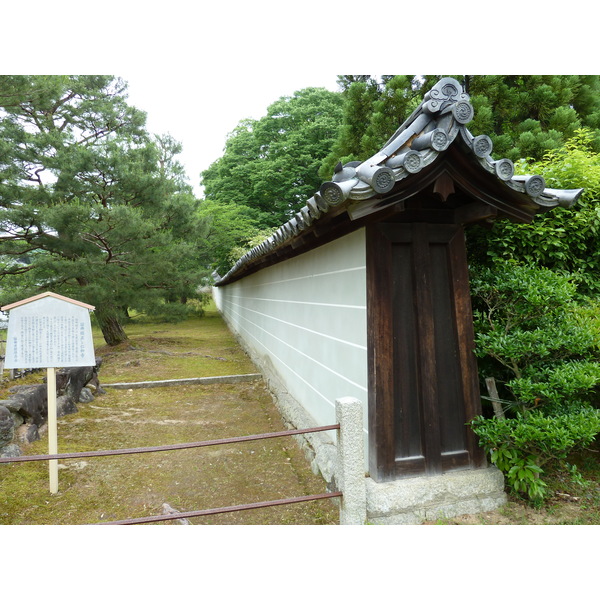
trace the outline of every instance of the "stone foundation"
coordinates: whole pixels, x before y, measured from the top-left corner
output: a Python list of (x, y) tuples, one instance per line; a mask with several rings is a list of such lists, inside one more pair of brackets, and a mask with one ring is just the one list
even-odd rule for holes
[(438, 519), (495, 510), (506, 502), (503, 474), (496, 468), (492, 466), (484, 469), (463, 470), (435, 476), (412, 477), (384, 483), (377, 483), (369, 477), (366, 480), (367, 512), (367, 522), (374, 524), (419, 524), (425, 521), (434, 521)]

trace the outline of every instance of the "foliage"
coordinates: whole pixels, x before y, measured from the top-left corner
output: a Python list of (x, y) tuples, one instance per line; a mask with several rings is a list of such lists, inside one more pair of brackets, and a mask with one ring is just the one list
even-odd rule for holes
[(488, 134), (492, 139), (497, 155), (515, 160), (525, 157), (541, 159), (546, 151), (560, 148), (580, 127), (588, 127), (594, 130), (593, 144), (595, 151), (600, 151), (600, 132), (596, 131), (600, 126), (600, 78), (596, 76), (564, 75), (521, 75), (515, 76), (484, 75), (466, 77), (468, 92), (471, 96), (476, 116), (471, 129), (474, 134)]
[(224, 205), (230, 204), (246, 206), (253, 210), (259, 229), (279, 226), (300, 209), (321, 184), (318, 172), (321, 161), (330, 149), (337, 134), (341, 117), (342, 98), (340, 94), (319, 88), (309, 88), (298, 91), (292, 97), (282, 97), (268, 107), (266, 115), (258, 120), (247, 119), (240, 122), (228, 138), (223, 156), (201, 174), (206, 199)]
[(564, 461), (571, 451), (588, 446), (600, 430), (600, 411), (588, 405), (600, 383), (600, 365), (598, 361), (598, 317), (579, 301), (576, 286), (568, 276), (535, 266), (497, 262), (493, 268), (474, 268), (471, 286), (474, 302), (476, 353), (480, 360), (480, 369), (485, 376), (493, 376), (499, 384), (501, 397), (510, 418), (502, 420), (478, 417), (470, 423), (492, 460), (506, 475), (508, 484), (516, 493), (526, 493), (532, 501), (540, 502), (546, 493), (542, 465), (551, 460)]
[(373, 108), (373, 104), (379, 95), (378, 83), (369, 78), (345, 80), (342, 76), (339, 81), (342, 86), (346, 86), (344, 92), (345, 98), (341, 123), (338, 135), (327, 156), (323, 161), (319, 170), (319, 174), (323, 180), (331, 179), (336, 164), (340, 161), (344, 164), (357, 160), (366, 153), (362, 148), (362, 137), (364, 133), (364, 126), (370, 119)]
[(522, 161), (516, 165), (520, 173), (533, 173), (543, 176), (549, 188), (570, 189), (584, 188), (584, 192), (575, 205), (568, 209), (556, 208), (545, 214), (537, 216), (531, 224), (517, 224), (506, 221), (498, 221), (490, 232), (474, 229), (468, 232), (468, 243), (471, 254), (478, 262), (489, 264), (509, 260), (519, 260), (547, 267), (559, 272), (570, 273), (578, 284), (581, 293), (595, 294), (600, 291), (600, 172), (600, 156), (592, 150), (592, 132), (584, 129), (577, 131), (564, 147), (548, 152), (542, 161)]
[(562, 405), (582, 402), (600, 381), (600, 368), (597, 362), (599, 340), (597, 334), (598, 318), (581, 305), (577, 298), (577, 288), (568, 276), (556, 273), (548, 269), (508, 263), (498, 263), (493, 267), (473, 269), (471, 280), (475, 329), (476, 353), (481, 360), (482, 371), (487, 376), (492, 376), (501, 383), (503, 394), (512, 394), (517, 412), (523, 413), (539, 405), (545, 413), (556, 413)]
[[(279, 226), (290, 218), (319, 187), (322, 181), (331, 179), (335, 164), (366, 159), (381, 148), (442, 75), (344, 75), (338, 77), (339, 93), (310, 88), (272, 103), (263, 119), (243, 119), (229, 136), (223, 156), (202, 173), (206, 199), (221, 206), (232, 205), (248, 207), (251, 212), (243, 214), (241, 230), (250, 225), (259, 231)], [(468, 127), (474, 134), (489, 134), (495, 146), (494, 155), (517, 160), (526, 156), (540, 161), (548, 150), (559, 151), (565, 142), (581, 143), (580, 128), (588, 127), (587, 143), (591, 154), (600, 149), (600, 76), (476, 76), (454, 75), (467, 89), (475, 109), (475, 119)], [(222, 271), (232, 263), (227, 257), (231, 249), (243, 246), (252, 235), (241, 234), (237, 225), (232, 223), (232, 234), (220, 231), (213, 237), (223, 237), (226, 247), (212, 263)], [(567, 263), (569, 253), (560, 245), (569, 235), (559, 229), (545, 232), (549, 237), (532, 236), (540, 253), (543, 248), (555, 250), (554, 257), (559, 260), (561, 251)], [(578, 228), (577, 247), (583, 252), (587, 234), (595, 225), (590, 221), (588, 229)], [(484, 238), (477, 256), (484, 256), (489, 241)], [(490, 252), (506, 252), (511, 247), (506, 241), (506, 248), (490, 248)], [(589, 257), (588, 266), (600, 264), (599, 260)], [(475, 246), (483, 239), (472, 234)], [(565, 264), (565, 271), (579, 272)]]
[(229, 257), (230, 261), (234, 263), (242, 257), (252, 249), (268, 239), (273, 234), (277, 228), (272, 228), (260, 231), (259, 231), (243, 245), (233, 247), (230, 252)]
[(53, 290), (94, 305), (108, 344), (126, 339), (121, 323), (129, 308), (183, 318), (187, 312), (184, 300), (196, 296), (201, 274), (194, 260), (203, 225), (196, 215), (196, 202), (175, 157), (182, 147), (169, 136), (151, 137), (144, 128), (145, 114), (126, 103), (126, 83), (110, 76), (4, 76), (0, 78), (0, 130), (0, 145), (6, 151), (0, 173), (0, 203), (3, 209), (0, 224), (3, 260), (2, 299), (5, 303), (42, 290)]
[[(547, 150), (558, 149), (582, 127), (588, 127), (592, 132), (591, 144), (594, 151), (600, 151), (600, 77), (572, 75), (527, 75), (515, 76), (493, 75), (451, 75), (465, 87), (475, 110), (475, 118), (468, 126), (474, 135), (487, 134), (492, 139), (495, 157), (517, 160), (527, 156), (540, 161)], [(410, 75), (382, 76), (379, 80), (373, 75), (338, 77), (345, 100), (343, 126), (330, 155), (325, 159), (321, 174), (329, 177), (337, 160), (365, 160), (382, 147), (387, 139), (413, 111), (426, 93), (443, 75), (414, 76)]]
[(257, 236), (261, 230), (261, 218), (259, 212), (245, 205), (230, 203), (222, 203), (207, 197), (200, 202), (197, 214), (201, 221), (206, 224), (207, 230), (203, 242), (203, 248), (199, 255), (200, 264), (206, 265), (211, 271), (216, 270), (221, 276), (228, 272), (239, 257), (234, 254), (234, 249), (247, 246), (250, 240)]
[(525, 493), (533, 501), (537, 503), (543, 500), (546, 494), (546, 484), (541, 477), (544, 473), (543, 465), (552, 461), (563, 462), (574, 451), (589, 446), (600, 431), (600, 411), (585, 406), (577, 412), (552, 416), (546, 416), (537, 411), (511, 419), (497, 420), (479, 416), (471, 421), (471, 426), (479, 438), (480, 443), (489, 454), (492, 463), (504, 472), (509, 486), (517, 493)]
[(342, 126), (335, 142), (322, 164), (320, 172), (323, 179), (331, 179), (336, 164), (340, 161), (344, 163), (355, 160), (365, 160), (379, 150), (402, 123), (419, 104), (424, 93), (422, 80), (414, 75), (383, 76), (381, 83), (371, 76), (349, 76), (337, 78), (343, 89), (344, 102)]

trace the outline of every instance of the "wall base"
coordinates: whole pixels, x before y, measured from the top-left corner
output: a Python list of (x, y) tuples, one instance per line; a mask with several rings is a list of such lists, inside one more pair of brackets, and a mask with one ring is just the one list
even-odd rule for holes
[(494, 510), (506, 503), (503, 475), (496, 467), (492, 466), (488, 468), (458, 471), (431, 477), (415, 477), (377, 484), (372, 478), (366, 478), (367, 512), (367, 523), (388, 525), (397, 524), (418, 524), (428, 521)]

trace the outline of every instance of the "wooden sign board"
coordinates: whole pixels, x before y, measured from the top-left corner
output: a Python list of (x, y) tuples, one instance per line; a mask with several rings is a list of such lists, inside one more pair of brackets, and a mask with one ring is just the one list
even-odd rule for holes
[[(49, 455), (58, 455), (56, 376), (56, 368), (64, 367), (95, 366), (95, 359), (90, 317), (90, 312), (94, 307), (51, 292), (47, 292), (3, 307), (0, 310), (9, 312), (5, 362), (5, 368), (47, 368), (48, 430)], [(58, 493), (58, 459), (49, 459), (49, 474), (50, 492), (54, 494)]]
[(49, 292), (2, 307), (1, 311), (9, 311), (9, 319), (6, 346), (5, 368), (54, 368), (84, 366), (95, 366), (95, 359), (89, 311), (95, 307)]

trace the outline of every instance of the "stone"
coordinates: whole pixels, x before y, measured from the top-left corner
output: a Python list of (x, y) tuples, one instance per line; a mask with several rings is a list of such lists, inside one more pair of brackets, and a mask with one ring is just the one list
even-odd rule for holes
[(80, 394), (85, 385), (94, 378), (95, 367), (74, 367), (59, 370), (56, 375), (56, 385), (57, 389), (62, 391), (61, 395), (66, 397), (74, 404), (79, 401)]
[(5, 447), (12, 443), (14, 436), (14, 429), (15, 431), (14, 422), (11, 413), (6, 407), (0, 406), (0, 447)]
[(47, 420), (47, 404), (46, 385), (41, 384), (35, 385), (25, 385), (15, 386), (9, 389), (10, 397), (6, 400), (0, 401), (0, 406), (4, 406), (13, 412), (17, 412), (21, 414), (25, 422), (32, 422), (39, 426)]
[(340, 525), (363, 525), (366, 520), (366, 496), (365, 481), (362, 412), (362, 405), (359, 399), (348, 397), (336, 399), (336, 419), (340, 426), (337, 436), (337, 448), (338, 462), (336, 470), (337, 483), (343, 494), (341, 502), (340, 519)]
[(0, 458), (15, 458), (21, 455), (21, 450), (17, 444), (10, 444), (0, 448)]
[[(24, 444), (39, 440), (46, 428), (48, 410), (47, 393), (47, 384), (42, 384), (13, 386), (8, 391), (9, 397), (0, 401), (0, 451), (11, 456), (20, 456), (20, 451), (15, 441)], [(78, 412), (77, 406), (78, 402), (88, 403), (93, 401), (95, 393), (106, 393), (101, 388), (98, 378), (98, 369), (101, 363), (101, 359), (97, 359), (95, 367), (76, 367), (57, 370), (56, 374), (57, 394), (57, 417)]]
[(25, 421), (24, 417), (18, 412), (11, 412), (11, 415), (13, 419), (15, 427), (15, 430), (22, 425)]
[[(163, 503), (162, 508), (162, 515), (171, 515), (180, 514), (180, 511), (173, 508), (167, 503)], [(181, 518), (177, 519), (174, 519), (170, 522), (182, 525), (191, 525), (190, 521), (186, 518)]]
[(20, 443), (25, 444), (31, 443), (40, 439), (39, 429), (36, 424), (30, 423), (24, 423), (16, 429), (15, 433), (17, 441)]
[(417, 524), (424, 521), (494, 510), (506, 503), (503, 474), (495, 467), (491, 466), (487, 468), (457, 471), (442, 475), (413, 477), (382, 483), (378, 483), (370, 478), (366, 478), (367, 506), (367, 521), (374, 524)]
[(62, 395), (57, 397), (56, 401), (57, 413), (57, 418), (60, 418), (68, 414), (72, 414), (78, 412), (78, 409), (73, 398), (69, 395)]
[(92, 390), (87, 387), (86, 387), (81, 390), (79, 397), (79, 402), (82, 403), (89, 403), (93, 402), (94, 398)]

